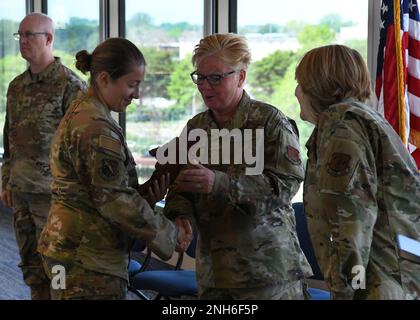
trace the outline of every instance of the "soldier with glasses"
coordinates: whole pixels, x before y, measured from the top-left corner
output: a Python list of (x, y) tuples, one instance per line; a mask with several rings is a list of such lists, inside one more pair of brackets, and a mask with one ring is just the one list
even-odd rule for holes
[(13, 208), (15, 233), (21, 260), (20, 266), (25, 283), (30, 286), (32, 299), (50, 299), (49, 282), (43, 269), (40, 256), (36, 251), (39, 234), (46, 222), (50, 206), (50, 188), (51, 176), (49, 160), (50, 147), (53, 134), (71, 102), (78, 92), (86, 89), (85, 83), (73, 72), (62, 64), (59, 58), (53, 56), (52, 52), (54, 37), (53, 21), (48, 16), (38, 13), (33, 13), (26, 16), (20, 24), (18, 32), (14, 34), (15, 39), (19, 41), (21, 56), (28, 62), (29, 66), (25, 72), (18, 76), (10, 83), (7, 94), (7, 102), (6, 119), (4, 129), (4, 150), (2, 170), (2, 188), (1, 199), (4, 205)]

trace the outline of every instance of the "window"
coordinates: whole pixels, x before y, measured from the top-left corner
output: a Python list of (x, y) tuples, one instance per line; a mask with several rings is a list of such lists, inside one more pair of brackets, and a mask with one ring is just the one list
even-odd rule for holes
[(77, 73), (86, 80), (88, 76), (85, 76), (75, 68), (75, 54), (79, 51), (85, 49), (91, 52), (99, 43), (99, 1), (95, 1), (75, 0), (71, 1), (63, 0), (50, 0), (47, 5), (48, 11), (48, 15), (54, 20), (55, 26), (54, 55), (60, 57), (64, 65), (65, 65)]
[(8, 85), (15, 77), (23, 72), (26, 68), (26, 61), (20, 56), (19, 45), (19, 41), (14, 40), (13, 33), (17, 32), (19, 27), (20, 21), (26, 16), (26, 1), (23, 0), (19, 1), (1, 1), (0, 4), (0, 83), (0, 149), (0, 155), (3, 155), (3, 129), (5, 120), (6, 104), (6, 97)]
[(251, 48), (253, 61), (248, 71), (246, 90), (254, 97), (270, 103), (276, 106), (288, 116), (296, 121), (300, 132), (301, 157), (306, 158), (306, 150), (305, 145), (314, 127), (299, 118), (300, 108), (294, 94), (296, 83), (294, 76), (296, 64), (305, 52), (314, 47), (334, 43), (345, 44), (359, 51), (367, 62), (368, 8), (368, 0), (354, 0), (350, 3), (346, 1), (326, 0), (315, 1), (311, 0), (291, 1), (285, 0), (258, 0), (258, 7), (266, 10), (256, 10), (254, 0), (240, 0), (238, 4), (238, 33), (246, 37)]
[(203, 36), (204, 1), (190, 0), (169, 1), (165, 0), (150, 1), (146, 0), (126, 0), (126, 38), (133, 42), (142, 50), (147, 62), (145, 81), (141, 87), (141, 97), (139, 101), (131, 104), (128, 108), (126, 114), (126, 132), (127, 142), (136, 160), (140, 183), (148, 179), (154, 169), (155, 159), (149, 156), (148, 151), (155, 146), (164, 144), (180, 134), (188, 119), (193, 115), (204, 109), (201, 98), (191, 80), (189, 75), (193, 70), (191, 62), (191, 54), (194, 47)]

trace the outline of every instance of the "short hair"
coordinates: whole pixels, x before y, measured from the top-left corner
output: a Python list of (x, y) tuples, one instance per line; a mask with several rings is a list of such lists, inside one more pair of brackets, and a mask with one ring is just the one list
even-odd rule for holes
[(36, 12), (32, 12), (32, 13), (27, 14), (22, 21), (26, 19), (27, 18), (33, 18), (37, 20), (37, 23), (41, 24), (43, 28), (43, 30), (36, 30), (39, 31), (51, 33), (53, 35), (54, 35), (55, 29), (54, 22), (51, 17), (43, 13)]
[(192, 58), (192, 62), (195, 68), (199, 64), (202, 59), (209, 56), (215, 56), (221, 59), (226, 64), (234, 69), (246, 69), (251, 61), (251, 54), (247, 42), (245, 38), (236, 34), (230, 33), (226, 34), (214, 34), (204, 37), (195, 47)]
[(343, 45), (328, 45), (309, 50), (303, 57), (296, 68), (295, 75), (296, 79), (302, 90), (309, 97), (311, 106), (317, 114), (328, 108), (331, 105), (352, 97), (364, 102), (370, 98), (371, 92), (371, 85), (369, 71), (361, 55), (355, 50)]
[(113, 81), (132, 71), (134, 67), (142, 66), (146, 66), (146, 62), (142, 53), (133, 43), (126, 39), (122, 38), (109, 38), (96, 47), (92, 54), (89, 53), (85, 50), (79, 51), (76, 55), (76, 68), (85, 73), (90, 72), (90, 85), (94, 84), (96, 77), (99, 73), (104, 71), (108, 73)]

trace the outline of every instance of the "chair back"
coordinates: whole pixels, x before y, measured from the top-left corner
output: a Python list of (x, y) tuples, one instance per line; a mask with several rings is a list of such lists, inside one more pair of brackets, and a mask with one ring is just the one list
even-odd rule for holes
[(306, 257), (311, 267), (314, 274), (312, 279), (320, 280), (324, 280), (324, 278), (317, 261), (311, 240), (309, 232), (307, 226), (307, 222), (303, 204), (302, 202), (297, 202), (292, 204), (295, 214), (296, 226), (296, 230), (300, 245), (300, 246)]
[(195, 258), (196, 254), (196, 248), (198, 233), (196, 228), (194, 226), (193, 229), (193, 239), (190, 244), (186, 251), (187, 255), (191, 257), (191, 258)]

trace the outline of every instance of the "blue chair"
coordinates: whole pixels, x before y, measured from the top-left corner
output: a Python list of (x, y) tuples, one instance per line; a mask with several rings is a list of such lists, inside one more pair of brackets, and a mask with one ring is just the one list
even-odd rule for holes
[[(145, 258), (141, 263), (134, 259), (129, 258), (129, 263), (127, 268), (129, 277), (129, 279), (135, 275), (140, 272), (143, 272), (148, 266), (150, 262), (151, 258), (151, 254), (147, 253)], [(143, 252), (146, 248), (146, 247), (140, 240), (136, 240), (130, 251), (131, 252)], [(130, 283), (128, 286), (128, 290), (134, 292), (137, 296), (143, 300), (148, 300), (147, 296), (143, 293), (140, 291), (136, 291), (131, 288)]]
[[(312, 244), (308, 230), (307, 225), (306, 216), (304, 211), (303, 202), (297, 202), (292, 204), (295, 214), (296, 226), (296, 230), (300, 246), (306, 257), (313, 271), (313, 275), (310, 279), (319, 280), (324, 280), (324, 278), (317, 261)], [(308, 290), (311, 300), (330, 300), (331, 298), (330, 292), (328, 291), (316, 288), (310, 288), (309, 286)]]
[[(156, 292), (156, 294), (153, 300), (179, 298), (183, 296), (197, 297), (198, 288), (195, 275), (195, 270), (181, 270), (184, 253), (178, 253), (178, 257), (177, 262), (174, 268), (169, 270), (142, 270), (136, 273), (130, 275), (130, 281), (129, 290), (134, 293), (142, 299), (148, 299), (142, 291), (145, 290)], [(186, 252), (188, 256), (195, 258), (195, 254), (197, 237), (197, 233), (194, 229), (194, 237)], [(147, 257), (151, 257), (151, 252), (148, 248)]]

